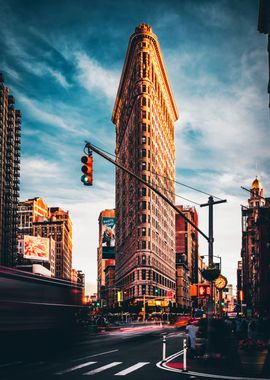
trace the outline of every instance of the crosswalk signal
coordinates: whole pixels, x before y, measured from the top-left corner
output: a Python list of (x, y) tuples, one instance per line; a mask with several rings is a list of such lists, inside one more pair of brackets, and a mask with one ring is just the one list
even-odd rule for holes
[(93, 159), (92, 154), (87, 155), (89, 156), (84, 156), (81, 158), (81, 162), (84, 164), (81, 169), (84, 174), (81, 176), (81, 180), (85, 186), (92, 186), (93, 182)]
[(198, 284), (198, 297), (201, 298), (205, 298), (211, 295), (211, 289), (209, 284)]

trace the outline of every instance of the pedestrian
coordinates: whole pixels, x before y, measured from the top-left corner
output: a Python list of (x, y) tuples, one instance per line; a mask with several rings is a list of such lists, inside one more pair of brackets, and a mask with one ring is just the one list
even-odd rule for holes
[(190, 321), (189, 319), (188, 324), (186, 327), (186, 333), (188, 337), (188, 346), (190, 355), (192, 358), (195, 354), (196, 350), (196, 335), (199, 328), (197, 325), (197, 323), (191, 323), (191, 319)]
[(248, 338), (251, 339), (256, 339), (258, 338), (257, 329), (257, 325), (255, 320), (250, 320), (248, 324)]
[(248, 323), (246, 319), (247, 318), (242, 318), (240, 323), (239, 330), (239, 339), (246, 339), (248, 335)]

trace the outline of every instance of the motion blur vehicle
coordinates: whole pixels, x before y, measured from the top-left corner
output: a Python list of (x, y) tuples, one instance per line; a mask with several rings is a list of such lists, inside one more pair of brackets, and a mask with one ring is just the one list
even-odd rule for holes
[(191, 316), (189, 315), (185, 315), (178, 317), (176, 322), (174, 323), (174, 327), (177, 328), (183, 328), (187, 326), (189, 321), (191, 318)]
[(180, 316), (178, 320), (174, 323), (174, 327), (178, 329), (183, 328), (184, 328), (189, 324), (197, 324), (200, 319), (200, 318), (184, 315), (185, 316)]
[(82, 287), (69, 281), (42, 276), (35, 274), (11, 268), (0, 266), (0, 333), (35, 330), (65, 329), (75, 324), (82, 307)]

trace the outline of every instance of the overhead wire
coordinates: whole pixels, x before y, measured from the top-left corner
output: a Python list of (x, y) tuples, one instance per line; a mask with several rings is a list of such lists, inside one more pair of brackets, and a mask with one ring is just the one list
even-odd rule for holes
[[(204, 191), (191, 186), (180, 182), (172, 179), (167, 176), (162, 175), (156, 172), (150, 170), (146, 170), (149, 172), (153, 174), (168, 180), (187, 188), (188, 188), (195, 191), (209, 196), (213, 196), (215, 198), (219, 200), (223, 200), (222, 199), (218, 197)], [(116, 155), (109, 152), (93, 144), (92, 144), (93, 146), (107, 154), (117, 159)], [(201, 205), (200, 204), (187, 198), (181, 196), (175, 193), (172, 193), (176, 196), (188, 201), (197, 205)], [(164, 187), (163, 189), (165, 190)]]

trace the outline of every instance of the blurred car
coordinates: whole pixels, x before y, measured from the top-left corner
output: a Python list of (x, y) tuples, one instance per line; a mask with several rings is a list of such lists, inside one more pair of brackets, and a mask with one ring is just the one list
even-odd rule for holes
[(185, 327), (189, 324), (197, 324), (200, 319), (201, 318), (194, 318), (190, 316), (182, 316), (174, 323), (174, 327), (177, 328), (181, 328)]

